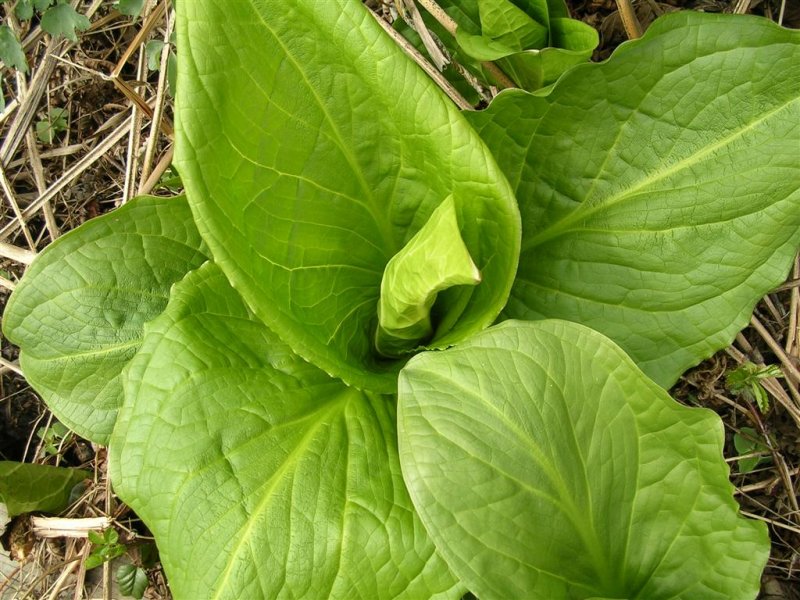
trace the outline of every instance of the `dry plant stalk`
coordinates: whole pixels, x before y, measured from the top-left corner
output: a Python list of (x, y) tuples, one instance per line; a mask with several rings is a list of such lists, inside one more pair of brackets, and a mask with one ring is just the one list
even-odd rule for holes
[(619, 14), (628, 39), (637, 39), (643, 36), (643, 29), (636, 15), (632, 5), (631, 0), (616, 0)]
[(428, 76), (432, 78), (456, 105), (463, 110), (473, 110), (472, 105), (448, 82), (444, 76), (419, 53), (410, 43), (379, 16), (369, 11), (373, 17), (383, 29), (418, 66), (423, 69)]
[(40, 517), (35, 516), (31, 518), (32, 531), (35, 536), (42, 538), (88, 538), (88, 531), (101, 531), (111, 526), (111, 518), (104, 516), (100, 517), (80, 518)]
[[(433, 0), (419, 0), (419, 2), (431, 16), (455, 38), (458, 27), (458, 24)], [(493, 76), (500, 88), (515, 88), (518, 86), (493, 62), (487, 61), (480, 64)]]

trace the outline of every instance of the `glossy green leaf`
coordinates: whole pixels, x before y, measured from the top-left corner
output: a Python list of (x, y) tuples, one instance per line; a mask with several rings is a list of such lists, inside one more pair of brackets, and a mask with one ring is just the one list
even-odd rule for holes
[(654, 23), (642, 39), (622, 45), (606, 63), (575, 67), (545, 97), (516, 92), (500, 94), (485, 113), (467, 115), (495, 154), (516, 191), (523, 217), (523, 245), (518, 276), (505, 313), (515, 319), (562, 318), (590, 325), (618, 342), (653, 379), (667, 387), (684, 371), (727, 344), (747, 322), (757, 299), (784, 279), (800, 241), (800, 69), (800, 32), (785, 30), (766, 20), (750, 17), (684, 12), (665, 16)]
[(509, 322), (490, 329), (447, 351), (418, 354), (400, 374), (399, 436), (402, 468), (413, 502), (434, 542), (457, 576), (482, 600), (497, 598), (622, 598), (648, 600), (672, 598), (755, 598), (770, 546), (765, 524), (740, 518), (722, 452), (724, 438), (721, 420), (711, 411), (683, 407), (642, 373), (619, 347), (597, 332), (567, 321)]
[(546, 0), (549, 18), (551, 22), (555, 19), (566, 18), (570, 18), (570, 12), (566, 0)]
[(147, 573), (145, 570), (132, 564), (123, 564), (118, 567), (116, 571), (116, 577), (120, 592), (124, 595), (138, 599), (142, 598), (149, 584)]
[(359, 0), (272, 0), (226, 3), (198, 0), (178, 4), (179, 83), (177, 93), (177, 161), (199, 227), (217, 262), (259, 317), (304, 357), (355, 386), (379, 392), (394, 392), (401, 361), (383, 361), (373, 349), (380, 284), (385, 265), (422, 227), (436, 207), (450, 195), (454, 198), (464, 241), (483, 276), (483, 284), (440, 293), (434, 311), (440, 318), (432, 345), (445, 346), (489, 325), (504, 306), (517, 264), (518, 216), (514, 196), (488, 152), (465, 120), (422, 71), (399, 51)]
[(42, 396), (58, 419), (85, 438), (104, 444), (110, 435), (122, 397), (120, 372), (141, 344), (143, 324), (161, 312), (166, 304), (171, 285), (208, 259), (184, 197), (169, 199), (141, 197), (111, 213), (90, 221), (57, 240), (36, 258), (8, 302), (3, 319), (3, 331), (6, 337), (21, 348), (20, 363), (27, 380)]
[(92, 476), (90, 472), (78, 469), (7, 461), (0, 461), (0, 503), (6, 505), (9, 518), (24, 513), (38, 511), (52, 513), (59, 513), (69, 505), (71, 489), (78, 483), (84, 479)]
[(389, 261), (383, 275), (378, 313), (378, 327), (376, 335), (376, 348), (381, 354), (390, 357), (411, 351), (425, 343), (434, 332), (430, 312), (439, 292), (457, 285), (477, 285), (481, 280), (480, 272), (474, 264), (460, 235), (455, 206), (451, 196), (437, 207), (427, 222), (398, 254)]
[(216, 266), (209, 262), (175, 285), (167, 310), (147, 326), (144, 344), (127, 371), (126, 400), (111, 441), (111, 477), (120, 496), (141, 516), (155, 535), (173, 594), (178, 598), (426, 598), (438, 596), (459, 598), (462, 594), (413, 511), (401, 477), (397, 452), (394, 399), (356, 391), (302, 360), (253, 316)]

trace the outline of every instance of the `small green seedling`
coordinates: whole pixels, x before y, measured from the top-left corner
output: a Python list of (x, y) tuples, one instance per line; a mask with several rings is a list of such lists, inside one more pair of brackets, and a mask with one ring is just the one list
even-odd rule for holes
[(36, 431), (37, 435), (42, 441), (42, 448), (40, 452), (40, 458), (58, 455), (60, 452), (59, 448), (67, 442), (70, 435), (69, 429), (60, 422), (55, 422), (49, 427), (41, 427)]
[(753, 429), (748, 427), (743, 427), (740, 431), (734, 434), (733, 440), (737, 453), (745, 458), (741, 458), (737, 461), (739, 473), (750, 473), (762, 464), (769, 462), (769, 456), (758, 455), (762, 453), (769, 454), (769, 449), (764, 443), (759, 440), (757, 432)]
[(157, 184), (156, 189), (168, 190), (175, 193), (179, 193), (183, 188), (183, 186), (180, 175), (174, 165), (170, 165), (162, 176)]
[(747, 362), (728, 374), (726, 378), (726, 383), (729, 390), (736, 395), (740, 395), (751, 401), (755, 402), (762, 413), (766, 413), (769, 409), (769, 398), (762, 384), (763, 380), (769, 378), (778, 378), (783, 376), (780, 368), (776, 365), (761, 367), (753, 363)]
[(37, 136), (40, 141), (45, 144), (52, 144), (58, 135), (68, 129), (68, 111), (63, 108), (53, 108), (48, 113), (48, 118), (37, 122), (35, 126)]
[[(162, 51), (165, 45), (164, 41), (160, 39), (149, 40), (145, 46), (148, 68), (151, 71), (158, 71), (160, 68)], [(176, 35), (174, 31), (170, 37), (169, 52), (167, 63), (167, 78), (168, 88), (171, 94), (174, 92), (177, 75), (177, 56), (175, 50)]]
[[(14, 10), (14, 15), (21, 21), (30, 21), (38, 12), (41, 28), (46, 32), (55, 37), (63, 37), (77, 43), (77, 31), (83, 31), (89, 28), (90, 23), (87, 17), (77, 12), (73, 6), (65, 0), (17, 0)], [(25, 56), (24, 50), (17, 36), (7, 23), (0, 27), (0, 59), (4, 64), (24, 73), (28, 72), (29, 68)], [(1, 4), (9, 0), (0, 0)]]
[(92, 531), (88, 532), (88, 537), (93, 546), (92, 550), (85, 562), (85, 568), (88, 570), (92, 569), (121, 556), (126, 552), (125, 546), (119, 543), (119, 536), (114, 528), (107, 528), (102, 534)]

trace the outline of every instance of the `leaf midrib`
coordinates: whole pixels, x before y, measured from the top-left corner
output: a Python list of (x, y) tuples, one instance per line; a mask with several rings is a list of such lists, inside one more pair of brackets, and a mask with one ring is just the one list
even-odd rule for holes
[(296, 466), (298, 456), (306, 452), (309, 444), (309, 440), (313, 439), (321, 427), (328, 424), (332, 421), (328, 416), (342, 409), (339, 403), (348, 401), (351, 390), (347, 389), (336, 398), (330, 400), (330, 406), (320, 411), (314, 424), (310, 425), (300, 441), (270, 478), (269, 483), (260, 500), (253, 511), (249, 513), (243, 529), (237, 532), (238, 541), (229, 553), (227, 563), (224, 571), (220, 577), (218, 586), (211, 600), (219, 600), (223, 594), (229, 591), (229, 581), (232, 575), (232, 568), (245, 544), (249, 542), (252, 536), (252, 530), (260, 515), (274, 498), (272, 493), (275, 488), (283, 479), (283, 475)]
[[(569, 488), (558, 470), (554, 468), (549, 459), (528, 433), (513, 422), (495, 405), (486, 401), (473, 390), (460, 383), (448, 379), (436, 371), (418, 368), (420, 372), (426, 372), (429, 383), (438, 380), (453, 390), (459, 389), (463, 395), (475, 397), (482, 404), (521, 441), (521, 445), (529, 449), (531, 457), (547, 476), (559, 495), (559, 498), (553, 498), (500, 466), (472, 453), (470, 449), (450, 437), (440, 434), (452, 444), (459, 448), (473, 459), (482, 462), (489, 468), (494, 469), (508, 479), (514, 481), (534, 495), (540, 497), (546, 497), (555, 508), (561, 506), (561, 512), (570, 520), (582, 539), (584, 546), (594, 560), (595, 564), (602, 567), (596, 571), (601, 574), (609, 572), (602, 550), (602, 545), (596, 535), (597, 533), (592, 513), (587, 516), (590, 525), (588, 533), (581, 518), (583, 513), (573, 501)], [(583, 476), (587, 474), (585, 459), (578, 444), (575, 451), (581, 458)], [(588, 479), (584, 479), (588, 493), (592, 489)], [(509, 350), (504, 351), (517, 355), (522, 353)], [(454, 407), (444, 406), (444, 410), (454, 410)], [(549, 374), (543, 369), (548, 379), (552, 381)], [(611, 581), (604, 581), (603, 585), (610, 585)]]
[(371, 187), (365, 179), (361, 168), (358, 162), (343, 139), (340, 131), (319, 94), (312, 84), (306, 72), (301, 68), (301, 64), (291, 52), (277, 33), (267, 22), (257, 8), (253, 0), (248, 0), (251, 10), (280, 47), (284, 54), (294, 67), (305, 83), (307, 89), (319, 107), (327, 123), (342, 154), (353, 171), (366, 198), (370, 200), (368, 204), (374, 221), (381, 234), (386, 249), (392, 256), (394, 248), (393, 236), (386, 221), (379, 218), (380, 214), (375, 212), (374, 197)]
[[(794, 104), (800, 103), (800, 97), (796, 97), (787, 101), (744, 126), (682, 159), (645, 177), (638, 182), (613, 194), (604, 200), (589, 204), (584, 201), (577, 208), (544, 231), (523, 242), (520, 252), (525, 252), (548, 241), (572, 230), (580, 229), (579, 221), (587, 221), (594, 215), (609, 208), (622, 203), (644, 190), (648, 187), (698, 163), (717, 150), (731, 143), (757, 127), (780, 112), (789, 108)], [(609, 148), (609, 156), (616, 147)]]

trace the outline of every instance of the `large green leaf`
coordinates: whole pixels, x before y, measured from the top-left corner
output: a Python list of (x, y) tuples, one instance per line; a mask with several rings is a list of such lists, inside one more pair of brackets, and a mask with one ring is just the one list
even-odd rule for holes
[(636, 367), (621, 349), (599, 333), (567, 321), (509, 322), (482, 332), (453, 350), (417, 355), (400, 374), (399, 428), (401, 463), (411, 496), (429, 533), (452, 569), (481, 598), (621, 598), (651, 600), (670, 598), (755, 598), (770, 545), (764, 524), (739, 518), (722, 452), (723, 426), (714, 412), (680, 406)]
[(175, 287), (165, 313), (147, 325), (143, 347), (126, 372), (126, 399), (111, 441), (111, 475), (118, 493), (142, 517), (155, 534), (173, 593), (178, 598), (398, 598), (459, 597), (462, 593), (419, 522), (403, 484), (397, 452), (394, 399), (361, 392), (348, 387), (296, 356), (254, 317), (212, 262), (191, 273)]
[(77, 469), (37, 464), (32, 464), (7, 461), (0, 461), (0, 503), (5, 504), (10, 518), (23, 513), (37, 511), (57, 513), (68, 507), (71, 489), (81, 481), (92, 476), (90, 472)]
[(784, 279), (800, 239), (800, 69), (800, 32), (784, 30), (765, 18), (681, 12), (658, 19), (640, 41), (623, 44), (606, 63), (575, 67), (544, 97), (515, 92), (501, 94), (485, 113), (468, 115), (500, 162), (516, 191), (523, 217), (523, 244), (519, 272), (506, 312), (509, 317), (531, 319), (554, 316), (587, 324), (617, 341), (653, 379), (667, 387), (686, 369), (725, 345), (745, 325), (758, 298)]
[(357, 387), (383, 392), (394, 391), (401, 362), (381, 360), (373, 348), (380, 283), (385, 265), (426, 222), (436, 207), (450, 195), (454, 198), (465, 244), (484, 278), (480, 286), (455, 288), (440, 295), (433, 312), (443, 321), (431, 344), (445, 346), (489, 325), (505, 304), (516, 266), (518, 249), (518, 212), (512, 191), (477, 135), (432, 82), (397, 49), (359, 0), (270, 0), (223, 3), (211, 0), (197, 0), (178, 4), (179, 83), (177, 93), (177, 158), (197, 224), (219, 265), (260, 318), (302, 356)]
[(203, 244), (194, 224), (185, 198), (166, 199), (141, 197), (111, 213), (90, 221), (56, 241), (37, 257), (10, 298), (3, 317), (3, 333), (21, 349), (20, 363), (27, 380), (42, 396), (58, 419), (84, 437), (99, 443), (107, 442), (122, 400), (121, 371), (140, 345), (143, 324), (161, 312), (166, 304), (171, 285), (207, 260)]

